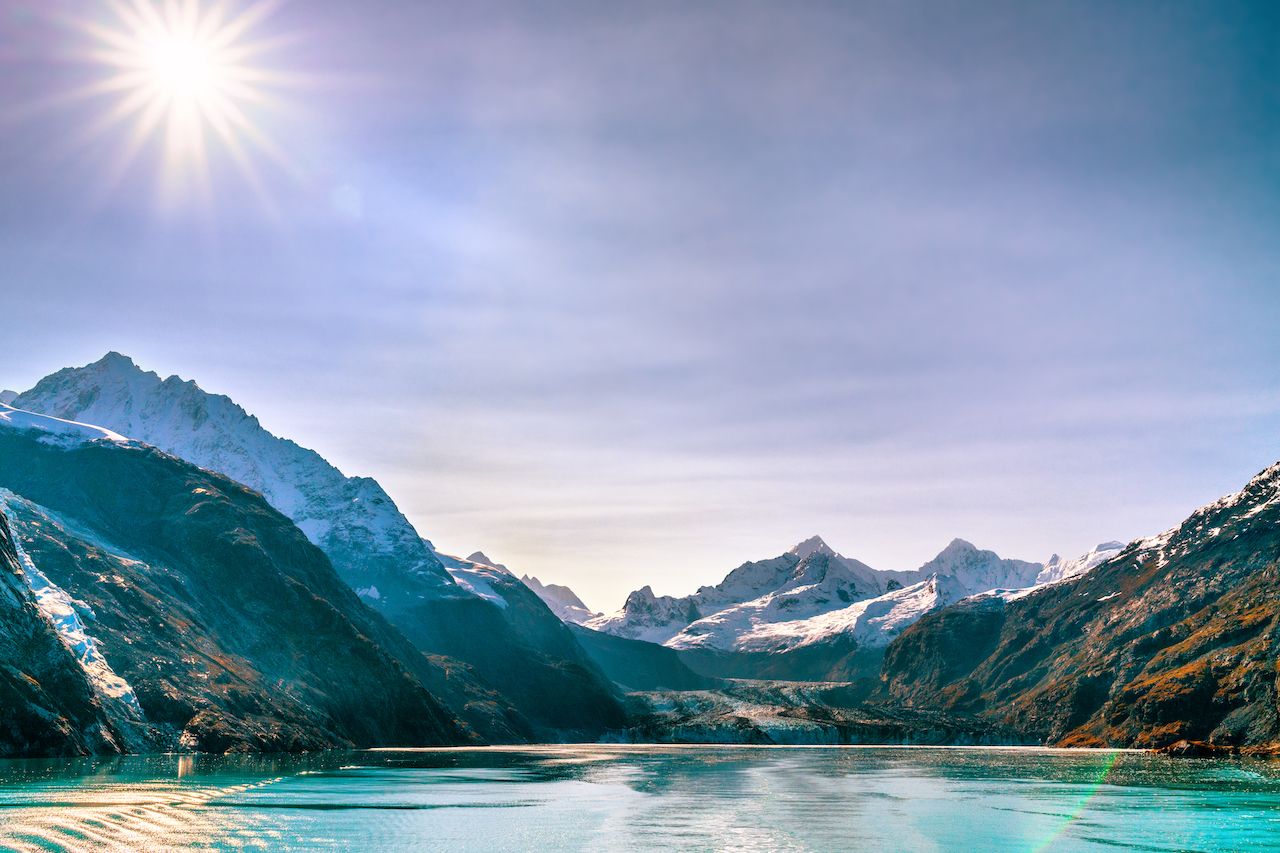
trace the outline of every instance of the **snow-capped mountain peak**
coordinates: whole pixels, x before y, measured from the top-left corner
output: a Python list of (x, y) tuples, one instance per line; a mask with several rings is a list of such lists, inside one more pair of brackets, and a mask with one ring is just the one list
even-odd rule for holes
[(836, 552), (819, 536), (815, 535), (793, 546), (787, 553), (795, 556), (800, 559), (804, 559), (814, 553), (823, 553), (833, 556), (837, 556)]
[(1124, 542), (1110, 541), (1099, 544), (1086, 554), (1071, 560), (1063, 560), (1059, 555), (1054, 554), (1035, 578), (1034, 585), (1038, 586), (1065, 581), (1085, 574), (1104, 562), (1119, 554), (1125, 547)]
[(920, 567), (914, 574), (921, 580), (932, 575), (953, 579), (956, 583), (957, 590), (962, 590), (965, 595), (971, 595), (997, 588), (1018, 588), (1031, 586), (1044, 568), (1042, 564), (1002, 558), (993, 551), (980, 549), (966, 540), (957, 538), (952, 540), (938, 555)]
[(113, 351), (91, 365), (57, 371), (14, 399), (19, 407), (66, 420), (93, 424), (150, 444), (200, 466), (219, 472), (260, 492), (278, 510), (294, 521), (310, 540), (326, 552), (344, 579), (358, 590), (378, 591), (365, 597), (383, 608), (429, 596), (459, 594), (458, 587), (381, 486), (371, 478), (346, 476), (317, 453), (266, 431), (257, 419), (226, 396), (207, 393), (194, 382), (142, 370), (129, 357)]

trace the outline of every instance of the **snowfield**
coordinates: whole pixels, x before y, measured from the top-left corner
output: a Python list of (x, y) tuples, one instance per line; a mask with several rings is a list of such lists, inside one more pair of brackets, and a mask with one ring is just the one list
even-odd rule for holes
[(973, 596), (995, 594), (1014, 599), (1044, 585), (1076, 579), (1124, 549), (1118, 542), (1103, 543), (1085, 555), (1065, 562), (1055, 554), (1046, 564), (1007, 559), (957, 538), (931, 560), (913, 571), (879, 571), (836, 552), (818, 537), (811, 537), (777, 558), (746, 564), (731, 572), (721, 583), (685, 597), (657, 596), (648, 586), (631, 594), (621, 611), (585, 621), (587, 627), (625, 637), (659, 643), (678, 650), (708, 650), (749, 653), (780, 653), (850, 637), (863, 648), (882, 648), (926, 614)]
[(71, 445), (97, 441), (106, 441), (124, 444), (129, 442), (128, 438), (112, 430), (75, 421), (66, 420), (19, 409), (6, 404), (0, 404), (0, 426), (25, 431), (38, 431), (46, 434), (40, 441), (52, 444)]

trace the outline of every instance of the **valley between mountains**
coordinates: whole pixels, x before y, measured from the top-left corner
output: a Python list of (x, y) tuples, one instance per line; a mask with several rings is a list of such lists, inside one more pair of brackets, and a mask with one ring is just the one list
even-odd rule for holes
[(517, 573), (479, 551), (464, 557), (439, 553), (373, 478), (346, 476), (317, 453), (269, 431), (228, 397), (144, 369), (112, 352), (92, 365), (58, 370), (27, 390), (0, 399), (0, 756), (67, 755), (184, 750), (266, 752), (351, 747), (590, 741), (801, 743), (1041, 744), (1261, 753), (1280, 751), (1280, 464), (1156, 536), (1128, 543), (1104, 541), (1086, 554), (1024, 562), (957, 538), (917, 569), (884, 570), (841, 555), (818, 536), (724, 572), (722, 580), (679, 598), (640, 587), (613, 613), (595, 613), (568, 587)]

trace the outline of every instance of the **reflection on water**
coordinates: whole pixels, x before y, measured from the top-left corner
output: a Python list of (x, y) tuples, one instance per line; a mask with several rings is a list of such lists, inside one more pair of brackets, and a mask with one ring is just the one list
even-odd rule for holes
[(1175, 760), (1138, 753), (983, 749), (818, 748), (574, 746), (518, 749), (343, 752), (283, 757), (155, 756), (101, 759), (0, 762), (0, 848), (20, 850), (294, 850), (327, 849), (360, 850), (723, 850), (1280, 850), (1280, 765), (1259, 761)]

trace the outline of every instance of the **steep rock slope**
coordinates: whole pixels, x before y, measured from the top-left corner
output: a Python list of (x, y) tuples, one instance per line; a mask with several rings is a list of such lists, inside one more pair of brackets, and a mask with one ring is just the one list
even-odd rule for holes
[(123, 748), (122, 738), (99, 703), (88, 677), (37, 602), (26, 577), (6, 515), (0, 511), (0, 710), (0, 757), (44, 755), (76, 755), (120, 752)]
[[(234, 482), (138, 443), (91, 436), (68, 437), (65, 425), (27, 415), (20, 427), (0, 417), (0, 486), (6, 488), (5, 512), (22, 552), (75, 613), (80, 640), (90, 641), (116, 679), (118, 695), (132, 694), (140, 708), (141, 720), (129, 720), (121, 707), (103, 706), (118, 730), (134, 723), (152, 749), (291, 750), (355, 745), (456, 743), (468, 736), (422, 683), (433, 665), (340, 581), (326, 557), (290, 522), (255, 493)], [(95, 677), (90, 658), (81, 657), (82, 672)], [(96, 672), (100, 697), (104, 673)]]
[[(347, 478), (314, 452), (271, 434), (227, 397), (209, 394), (194, 383), (144, 372), (126, 357), (113, 352), (91, 366), (59, 370), (14, 401), (50, 415), (103, 425), (257, 489), (278, 510), (291, 518), (329, 557), (341, 576), (366, 602), (380, 611), (425, 653), (452, 657), (470, 666), (466, 691), (487, 694), (501, 712), (480, 721), (495, 740), (529, 736), (535, 727), (545, 738), (592, 737), (620, 722), (622, 710), (607, 679), (599, 673), (559, 620), (530, 592), (523, 607), (505, 608), (498, 597), (477, 595), (472, 588), (458, 585), (428, 541), (420, 537), (377, 483), (368, 478)], [(500, 718), (513, 722), (514, 729), (490, 728)], [(487, 702), (466, 701), (466, 707), (483, 707)], [(510, 704), (521, 706), (514, 719)]]
[(612, 684), (563, 623), (536, 594), (510, 572), (479, 553), (471, 555), (486, 562), (437, 554), (459, 585), (474, 594), (468, 600), (423, 601), (397, 619), (412, 640), (447, 655), (464, 658), (485, 681), (510, 698), (535, 725), (539, 736), (548, 739), (592, 739), (625, 723), (625, 711)]
[(1159, 536), (1137, 542), (1082, 576), (1017, 596), (983, 595), (922, 618), (887, 650), (883, 673), (885, 695), (919, 707), (943, 708), (979, 714), (1049, 742), (1068, 745), (1166, 746), (1180, 740), (1207, 741), (1227, 748), (1280, 749), (1276, 675), (1280, 664), (1280, 473), (1279, 464), (1259, 474), (1240, 491), (1200, 509), (1179, 526)]

